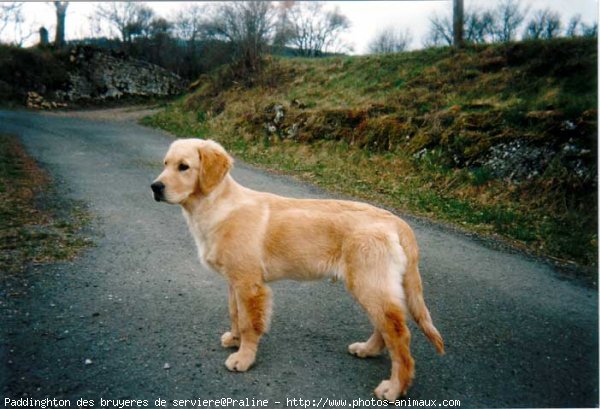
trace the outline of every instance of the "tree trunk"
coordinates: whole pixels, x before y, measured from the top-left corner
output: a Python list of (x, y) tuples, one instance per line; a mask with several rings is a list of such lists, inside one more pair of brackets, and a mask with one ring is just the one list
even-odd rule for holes
[(464, 0), (453, 0), (453, 42), (455, 47), (459, 48), (463, 47), (464, 43)]
[(55, 37), (55, 47), (59, 48), (63, 47), (65, 43), (65, 24), (66, 12), (69, 2), (67, 1), (62, 2), (60, 1), (55, 1), (54, 3), (56, 10), (57, 21)]

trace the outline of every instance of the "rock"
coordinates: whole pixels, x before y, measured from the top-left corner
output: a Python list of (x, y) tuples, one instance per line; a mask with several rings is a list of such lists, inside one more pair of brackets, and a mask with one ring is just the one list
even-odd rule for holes
[(561, 124), (563, 129), (568, 131), (572, 131), (576, 129), (578, 129), (577, 128), (576, 124), (569, 120), (566, 120)]
[(298, 137), (299, 131), (299, 124), (297, 123), (295, 123), (288, 129), (286, 137), (290, 139), (295, 139)]
[(275, 111), (275, 117), (273, 121), (276, 125), (279, 125), (282, 121), (284, 117), (284, 109), (282, 105), (276, 105), (273, 108), (274, 113)]
[(92, 365), (93, 361), (92, 360), (88, 358), (89, 359), (85, 359), (84, 364), (87, 366)]
[(306, 108), (306, 105), (297, 99), (295, 99), (291, 101), (291, 105), (292, 107), (296, 107), (300, 109), (302, 109)]
[(579, 147), (575, 141), (571, 140), (562, 144), (551, 144), (537, 145), (521, 139), (511, 141), (498, 144), (490, 148), (489, 153), (481, 160), (481, 165), (488, 169), (494, 176), (504, 178), (516, 183), (532, 179), (543, 174), (553, 160), (559, 161), (572, 174), (582, 181), (596, 180), (596, 173), (590, 166), (590, 162), (587, 157), (591, 151)]
[(66, 96), (69, 100), (88, 99), (116, 99), (126, 96), (166, 96), (180, 93), (185, 90), (186, 84), (184, 80), (175, 74), (151, 63), (131, 58), (123, 54), (84, 46), (73, 48), (71, 56), (75, 56), (74, 67), (70, 73), (70, 86)]
[(428, 153), (428, 149), (426, 148), (424, 148), (416, 152), (412, 155), (413, 157), (413, 158), (421, 160), (419, 159), (422, 159)]
[(31, 109), (52, 109), (66, 107), (68, 104), (60, 102), (52, 101), (48, 101), (42, 96), (36, 92), (32, 91), (27, 93), (27, 97), (26, 106)]
[(168, 363), (166, 363), (163, 365), (163, 369), (167, 370), (171, 369), (171, 365)]
[(45, 90), (37, 89), (38, 92), (27, 92), (27, 107), (34, 109), (52, 109), (66, 107), (65, 101), (120, 99), (127, 96), (166, 96), (178, 94), (185, 90), (186, 84), (184, 80), (175, 74), (156, 65), (129, 57), (123, 53), (86, 46), (75, 46), (69, 54), (67, 68), (68, 82), (64, 87), (46, 95)]
[(548, 146), (535, 146), (530, 144), (523, 140), (518, 139), (508, 142), (498, 144), (490, 148), (489, 153), (483, 161), (483, 166), (490, 170), (494, 176), (505, 178), (514, 182), (517, 181), (528, 180), (541, 174), (555, 155), (555, 151)]

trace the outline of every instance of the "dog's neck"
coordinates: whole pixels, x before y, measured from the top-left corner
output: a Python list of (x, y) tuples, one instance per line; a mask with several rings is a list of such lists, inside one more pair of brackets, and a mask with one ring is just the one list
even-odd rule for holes
[(223, 218), (230, 208), (236, 201), (231, 199), (239, 196), (245, 188), (239, 185), (228, 173), (221, 182), (208, 194), (193, 195), (187, 200), (181, 204), (187, 220), (198, 227), (203, 227), (210, 228), (210, 226), (202, 226), (211, 221), (215, 221)]

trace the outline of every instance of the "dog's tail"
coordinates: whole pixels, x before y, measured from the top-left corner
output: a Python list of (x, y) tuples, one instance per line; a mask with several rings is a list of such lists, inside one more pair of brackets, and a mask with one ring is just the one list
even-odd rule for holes
[(433, 324), (429, 311), (424, 301), (422, 285), (421, 279), (418, 267), (419, 255), (417, 242), (412, 229), (404, 222), (400, 219), (399, 230), (398, 231), (400, 242), (407, 256), (407, 266), (403, 278), (403, 286), (406, 297), (406, 304), (413, 318), (417, 324), (436, 349), (438, 353), (442, 355), (445, 353), (443, 338)]

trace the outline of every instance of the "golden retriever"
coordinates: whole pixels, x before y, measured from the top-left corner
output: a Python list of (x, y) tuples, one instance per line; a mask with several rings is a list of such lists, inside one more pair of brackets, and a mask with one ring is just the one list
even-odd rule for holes
[(416, 322), (441, 355), (445, 352), (442, 337), (434, 326), (424, 301), (418, 263), (418, 248), (413, 231), (404, 221), (389, 212), (370, 205), (351, 201), (294, 199), (251, 190), (236, 183), (229, 173), (234, 161), (221, 145), (211, 140), (181, 139), (172, 143), (164, 159), (164, 169), (151, 186), (155, 200), (180, 205), (198, 249), (202, 263), (223, 275), (229, 285), (229, 308), (232, 328), (221, 336), (223, 347), (240, 347), (224, 363), (229, 370), (244, 372), (254, 363), (260, 337), (268, 330), (271, 312), (271, 290), (265, 283), (285, 278), (309, 280), (331, 277), (343, 280), (347, 288), (366, 311), (374, 327), (373, 333), (367, 341), (354, 343), (348, 346), (349, 353), (362, 358), (378, 355), (387, 347), (392, 363), (390, 378), (381, 382), (374, 392), (379, 399), (394, 400), (406, 392), (414, 376), (414, 362), (410, 352), (410, 334), (404, 313), (409, 310)]

